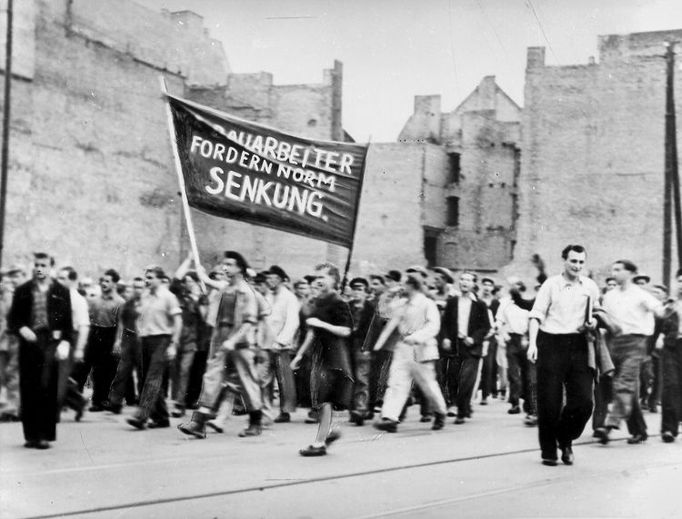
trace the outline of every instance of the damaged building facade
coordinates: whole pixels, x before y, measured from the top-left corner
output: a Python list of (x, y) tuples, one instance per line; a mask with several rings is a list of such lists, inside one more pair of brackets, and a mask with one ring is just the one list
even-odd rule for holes
[[(491, 273), (533, 273), (528, 258), (540, 252), (553, 272), (559, 267), (558, 252), (567, 242), (580, 241), (590, 249), (590, 263), (602, 274), (615, 257), (627, 256), (653, 274), (660, 266), (665, 78), (664, 41), (682, 38), (682, 31), (600, 37), (599, 61), (577, 66), (546, 66), (543, 48), (529, 48), (523, 111), (489, 76), (453, 111), (442, 111), (440, 95), (415, 96), (414, 111), (394, 143), (372, 143), (368, 156), (354, 251), (353, 271), (362, 274), (418, 263)], [(128, 0), (27, 0), (16, 3), (9, 174), (3, 263), (27, 262), (34, 250), (52, 251), (60, 262), (92, 275), (114, 266), (126, 276), (138, 274), (141, 267), (154, 262), (173, 270), (189, 249), (158, 78), (163, 75), (171, 93), (289, 133), (323, 140), (350, 140), (342, 125), (343, 67), (335, 61), (316, 84), (278, 85), (270, 73), (234, 73), (221, 43), (208, 36), (202, 17), (192, 12), (154, 12)], [(203, 262), (210, 265), (227, 249), (241, 250), (257, 269), (278, 262), (294, 276), (306, 274), (315, 263), (330, 260), (343, 265), (346, 249), (301, 236), (192, 212)], [(675, 86), (678, 98), (682, 89), (678, 73)]]

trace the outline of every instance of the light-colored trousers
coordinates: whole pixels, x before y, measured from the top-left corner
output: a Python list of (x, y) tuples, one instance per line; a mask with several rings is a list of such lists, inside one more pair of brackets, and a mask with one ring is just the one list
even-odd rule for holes
[(446, 404), (436, 378), (435, 360), (422, 362), (416, 362), (415, 357), (415, 346), (409, 345), (399, 341), (395, 347), (389, 373), (388, 384), (382, 409), (382, 417), (397, 422), (409, 395), (413, 381), (418, 385), (424, 395), (429, 401), (434, 412), (442, 414), (446, 414)]

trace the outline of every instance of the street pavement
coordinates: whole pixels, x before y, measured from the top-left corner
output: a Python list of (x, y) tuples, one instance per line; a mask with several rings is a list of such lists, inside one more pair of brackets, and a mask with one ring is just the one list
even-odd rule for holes
[(574, 447), (576, 465), (551, 467), (541, 466), (535, 428), (524, 427), (521, 415), (507, 415), (508, 404), (494, 399), (489, 406), (475, 405), (473, 419), (462, 425), (454, 425), (451, 418), (443, 431), (432, 432), (429, 424), (418, 423), (418, 408), (413, 406), (397, 434), (381, 433), (368, 425), (361, 427), (342, 422), (342, 438), (330, 448), (328, 456), (303, 459), (297, 451), (312, 441), (317, 426), (303, 423), (305, 411), (297, 412), (292, 423), (276, 425), (264, 431), (262, 436), (244, 439), (236, 437), (247, 421), (245, 416), (233, 416), (223, 434), (211, 433), (205, 441), (185, 437), (174, 426), (168, 429), (137, 431), (124, 422), (131, 409), (118, 416), (105, 413), (87, 413), (81, 423), (73, 422), (73, 413), (64, 413), (58, 432), (58, 441), (47, 451), (24, 449), (20, 423), (0, 424), (0, 518), (55, 517), (110, 518), (357, 518), (507, 518), (612, 517), (653, 518), (680, 517), (682, 494), (682, 441), (665, 445), (658, 436), (660, 415), (646, 413), (651, 437), (642, 445), (626, 445), (626, 431), (617, 431), (608, 447), (592, 440), (590, 426)]

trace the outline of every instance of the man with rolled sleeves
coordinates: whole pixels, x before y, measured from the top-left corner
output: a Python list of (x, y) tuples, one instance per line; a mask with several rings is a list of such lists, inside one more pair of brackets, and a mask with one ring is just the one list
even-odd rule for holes
[(142, 357), (142, 374), (144, 384), (138, 407), (134, 415), (126, 421), (137, 429), (170, 427), (169, 415), (165, 399), (164, 378), (168, 369), (168, 362), (175, 359), (182, 329), (182, 311), (176, 296), (172, 294), (164, 280), (168, 278), (162, 268), (155, 267), (145, 272), (145, 280), (149, 291), (141, 296), (137, 323), (138, 335), (141, 341)]
[(125, 301), (116, 291), (116, 285), (120, 279), (118, 272), (109, 268), (100, 279), (101, 294), (91, 299), (89, 305), (90, 329), (83, 362), (78, 368), (76, 378), (82, 392), (89, 373), (92, 371), (92, 377), (93, 391), (90, 412), (99, 412), (107, 409), (109, 391), (117, 370), (118, 360), (113, 351), (115, 343), (119, 309)]
[(585, 247), (571, 244), (561, 252), (565, 270), (560, 274), (549, 278), (541, 285), (529, 317), (529, 343), (527, 354), (529, 360), (537, 363), (538, 428), (542, 462), (546, 466), (557, 466), (557, 447), (562, 450), (561, 459), (565, 465), (573, 465), (572, 441), (579, 437), (591, 415), (593, 402), (593, 373), (588, 363), (588, 347), (585, 330), (596, 328), (596, 321), (588, 315), (588, 308), (599, 299), (599, 290), (594, 281), (582, 275), (586, 259)]
[(618, 333), (611, 336), (609, 349), (615, 365), (615, 375), (613, 381), (613, 403), (607, 417), (605, 428), (598, 428), (594, 431), (604, 445), (609, 442), (609, 430), (619, 428), (621, 420), (625, 419), (631, 436), (628, 440), (629, 445), (641, 443), (647, 439), (647, 426), (640, 407), (638, 390), (641, 365), (646, 354), (647, 342), (654, 332), (655, 317), (663, 315), (663, 304), (649, 292), (634, 284), (632, 280), (638, 268), (629, 260), (617, 260), (612, 267), (612, 274), (618, 284), (617, 288), (608, 292), (603, 298), (603, 308), (618, 328)]

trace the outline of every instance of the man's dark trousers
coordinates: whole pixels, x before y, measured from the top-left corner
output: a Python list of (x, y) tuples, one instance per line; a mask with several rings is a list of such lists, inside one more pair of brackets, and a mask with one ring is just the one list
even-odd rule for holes
[(84, 362), (78, 366), (75, 378), (79, 384), (79, 389), (82, 391), (90, 371), (92, 368), (92, 381), (93, 387), (92, 404), (96, 406), (104, 406), (107, 401), (112, 382), (116, 374), (118, 359), (112, 352), (116, 337), (116, 328), (92, 326), (89, 335), (84, 357)]
[(661, 352), (662, 368), (663, 368), (662, 387), (662, 413), (661, 432), (669, 431), (676, 437), (679, 431), (679, 423), (682, 417), (682, 339), (678, 339), (673, 346), (666, 345)]
[(142, 376), (144, 383), (136, 418), (143, 421), (149, 418), (158, 423), (165, 423), (170, 419), (166, 403), (166, 398), (168, 379), (168, 363), (166, 351), (171, 341), (171, 335), (155, 335), (141, 338), (142, 354)]
[(483, 359), (482, 365), (480, 386), (482, 391), (482, 398), (485, 399), (491, 395), (496, 398), (497, 394), (497, 362), (496, 360), (498, 347), (496, 337), (492, 337), (489, 339), (487, 355)]
[[(537, 361), (538, 426), (540, 448), (543, 459), (557, 459), (557, 447), (566, 446), (581, 435), (592, 412), (593, 372), (588, 365), (587, 343), (584, 334), (550, 334), (539, 331), (537, 341), (538, 352)], [(563, 407), (564, 388), (566, 401)]]
[(457, 418), (463, 418), (470, 417), (472, 412), (471, 406), (471, 402), (478, 373), (479, 364), (481, 360), (479, 356), (475, 356), (468, 352), (468, 348), (463, 341), (458, 339), (458, 354), (455, 358), (457, 385), (455, 402), (457, 407)]
[(142, 360), (141, 343), (135, 334), (128, 331), (123, 331), (121, 342), (121, 354), (116, 373), (111, 385), (109, 395), (109, 401), (110, 405), (116, 407), (122, 405), (124, 396), (128, 405), (134, 404), (135, 389), (133, 382), (133, 371), (137, 371), (138, 381), (138, 394), (141, 395), (143, 387), (143, 377), (141, 372)]
[(58, 392), (59, 364), (55, 356), (58, 341), (52, 340), (48, 331), (36, 331), (37, 341), (32, 343), (20, 338), (19, 358), (21, 409), (21, 419), (23, 427), (24, 436), (27, 441), (37, 441), (41, 440), (52, 441), (56, 440), (56, 424), (58, 420)]
[(510, 340), (507, 345), (508, 376), (510, 392), (509, 403), (513, 406), (518, 406), (521, 398), (524, 398), (524, 410), (527, 414), (536, 415), (536, 377), (534, 371), (534, 367), (527, 358), (527, 349), (522, 344), (523, 336), (518, 334), (510, 334)]

